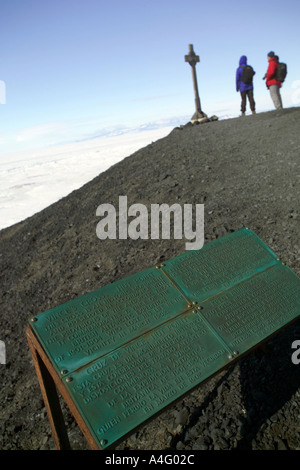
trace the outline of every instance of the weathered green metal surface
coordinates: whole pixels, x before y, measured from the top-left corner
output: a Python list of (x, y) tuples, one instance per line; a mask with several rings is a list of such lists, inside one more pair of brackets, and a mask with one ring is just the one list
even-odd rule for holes
[(218, 296), (208, 300), (203, 303), (202, 315), (212, 326), (217, 334), (221, 336), (230, 349), (240, 355), (259, 343), (296, 318), (300, 315), (300, 279), (287, 267), (280, 264), (257, 275), (246, 281), (242, 282)]
[(174, 281), (178, 284), (185, 295), (194, 301), (201, 302), (205, 299), (217, 294), (250, 277), (278, 263), (277, 256), (252, 232), (246, 229), (242, 229), (230, 235), (221, 238), (206, 245), (200, 250), (189, 251), (177, 257), (166, 262), (163, 271)]
[(91, 361), (113, 350), (123, 344), (153, 328), (166, 320), (183, 312), (187, 309), (187, 301), (160, 271), (154, 267), (109, 285), (34, 317), (36, 321), (32, 324), (41, 343), (59, 372), (66, 371), (71, 372)]
[(300, 316), (300, 279), (287, 267), (282, 265), (271, 250), (251, 231), (244, 229), (205, 245), (201, 250), (188, 252), (161, 265), (129, 277), (35, 317), (32, 326), (46, 352), (59, 372), (63, 371), (62, 378), (82, 415), (101, 448), (107, 448), (150, 417), (224, 367), (234, 358), (239, 356)]
[(229, 362), (228, 353), (207, 327), (199, 314), (191, 312), (169, 322), (132, 342), (125, 345), (86, 368), (72, 374), (72, 382), (67, 383), (68, 388), (94, 433), (95, 437), (103, 448), (107, 447), (144, 421), (218, 370)]

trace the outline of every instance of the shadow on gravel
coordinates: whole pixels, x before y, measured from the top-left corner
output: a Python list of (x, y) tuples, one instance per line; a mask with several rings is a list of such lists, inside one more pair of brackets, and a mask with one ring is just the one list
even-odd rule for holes
[(218, 395), (218, 391), (221, 386), (229, 380), (232, 373), (234, 369), (235, 365), (228, 367), (225, 372), (221, 377), (215, 384), (213, 390), (206, 395), (202, 402), (200, 406), (196, 407), (192, 414), (190, 415), (188, 424), (184, 428), (182, 432), (174, 436), (170, 443), (170, 449), (175, 450), (177, 449), (177, 444), (181, 441), (185, 441), (188, 431), (197, 425), (199, 418), (202, 416), (203, 412), (205, 413), (210, 404)]
[(222, 376), (216, 380), (212, 390), (206, 395), (200, 406), (196, 407), (190, 415), (188, 423), (179, 434), (174, 435), (170, 443), (170, 449), (178, 449), (177, 445), (184, 442), (198, 450), (220, 449), (237, 450), (286, 450), (299, 448), (299, 411), (300, 365), (294, 365), (291, 358), (294, 351), (291, 346), (295, 339), (300, 339), (300, 322), (298, 321), (281, 332), (266, 343), (228, 368)]
[[(240, 361), (240, 376), (242, 396), (246, 411), (241, 433), (242, 437), (237, 444), (237, 450), (244, 450), (253, 449), (253, 440), (257, 441), (255, 447), (276, 450), (280, 449), (289, 450), (289, 433), (292, 417), (294, 417), (295, 428), (299, 422), (299, 411), (291, 399), (300, 387), (300, 365), (293, 364), (291, 357), (294, 350), (291, 347), (294, 340), (300, 338), (300, 322), (298, 321), (284, 330), (252, 354)], [(266, 431), (266, 427), (270, 428), (264, 437), (259, 435), (262, 430)], [(295, 430), (290, 433), (295, 436)], [(269, 435), (268, 441), (265, 436)]]

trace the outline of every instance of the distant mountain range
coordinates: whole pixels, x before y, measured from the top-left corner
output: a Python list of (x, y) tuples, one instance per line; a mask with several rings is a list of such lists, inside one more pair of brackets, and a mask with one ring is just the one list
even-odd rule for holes
[(89, 140), (94, 139), (105, 136), (109, 136), (109, 137), (122, 135), (130, 133), (135, 133), (158, 129), (165, 127), (175, 127), (184, 124), (189, 121), (191, 116), (184, 115), (186, 116), (175, 117), (173, 118), (160, 119), (152, 122), (145, 123), (137, 126), (127, 126), (119, 125), (102, 128), (87, 136), (83, 138), (76, 140), (76, 142), (80, 142)]
[[(76, 140), (76, 142), (80, 142), (98, 138), (100, 137), (107, 136), (109, 137), (122, 135), (130, 133), (136, 133), (168, 127), (176, 127), (185, 124), (190, 121), (192, 114), (188, 115), (179, 116), (172, 118), (165, 118), (146, 123), (136, 126), (127, 126), (119, 125), (106, 127), (98, 130), (86, 137)], [(227, 114), (223, 112), (222, 115), (217, 114), (219, 119), (229, 119), (235, 117), (232, 113), (228, 112)]]

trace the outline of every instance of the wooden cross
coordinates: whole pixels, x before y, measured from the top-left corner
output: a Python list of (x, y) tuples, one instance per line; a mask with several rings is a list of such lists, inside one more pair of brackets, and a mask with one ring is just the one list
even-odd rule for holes
[(199, 56), (195, 54), (192, 43), (189, 46), (189, 54), (185, 56), (185, 62), (189, 63), (192, 69), (193, 82), (195, 95), (195, 106), (196, 110), (194, 114), (191, 119), (191, 122), (195, 122), (207, 117), (207, 115), (201, 110), (201, 106), (200, 101), (198, 89), (196, 71), (196, 63), (200, 61)]

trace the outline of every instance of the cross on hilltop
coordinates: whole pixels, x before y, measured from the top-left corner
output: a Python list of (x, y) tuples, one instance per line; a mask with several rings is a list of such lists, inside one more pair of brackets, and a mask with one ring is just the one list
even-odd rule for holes
[(189, 46), (189, 54), (185, 56), (185, 62), (189, 63), (192, 69), (193, 82), (195, 95), (195, 106), (196, 110), (194, 114), (191, 119), (192, 124), (193, 123), (207, 117), (207, 115), (201, 110), (201, 106), (200, 101), (198, 89), (196, 71), (196, 63), (201, 61), (200, 60), (199, 56), (195, 54), (192, 43)]

